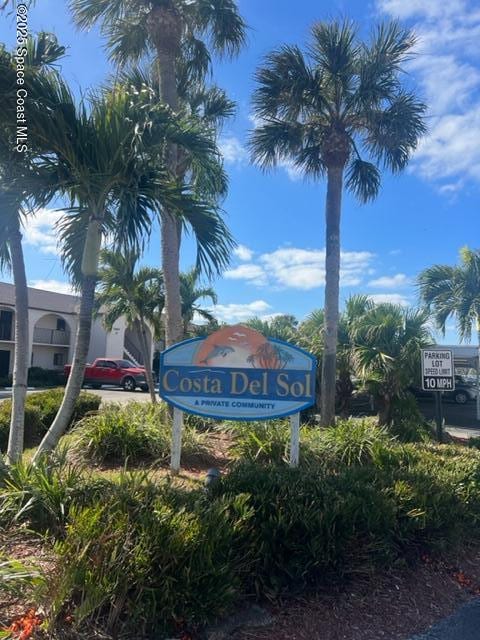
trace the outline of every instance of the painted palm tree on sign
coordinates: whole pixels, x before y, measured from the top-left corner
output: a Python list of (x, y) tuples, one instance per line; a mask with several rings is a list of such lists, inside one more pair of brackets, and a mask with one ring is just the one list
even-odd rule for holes
[(326, 264), (324, 344), (322, 378), (322, 425), (334, 423), (336, 361), (339, 303), (341, 199), (344, 187), (364, 202), (374, 199), (380, 190), (381, 167), (397, 172), (405, 168), (419, 139), (425, 132), (423, 117), (426, 108), (415, 95), (402, 87), (401, 78), (402, 67), (414, 43), (414, 36), (395, 23), (381, 26), (376, 30), (368, 44), (358, 40), (355, 28), (350, 22), (314, 24), (310, 43), (306, 54), (297, 46), (285, 46), (267, 56), (263, 66), (256, 72), (257, 88), (254, 95), (254, 113), (259, 122), (251, 137), (252, 158), (264, 168), (275, 166), (279, 160), (289, 161), (306, 176), (316, 179), (327, 177), (326, 214)]
[[(131, 61), (136, 62), (146, 55), (154, 55), (158, 67), (159, 93), (163, 103), (175, 112), (180, 109), (179, 94), (180, 76), (193, 80), (202, 79), (211, 67), (211, 53), (234, 55), (241, 49), (245, 38), (245, 25), (239, 14), (234, 0), (132, 0), (69, 0), (75, 21), (82, 28), (89, 28), (97, 23), (101, 24), (112, 59), (121, 66)], [(166, 341), (169, 346), (182, 339), (183, 329), (181, 310), (179, 252), (180, 243), (179, 230), (175, 216), (165, 207), (162, 211), (161, 242), (166, 301)], [(176, 144), (168, 144), (165, 150), (165, 162), (170, 172), (178, 177), (179, 157)]]
[(99, 273), (99, 288), (96, 298), (97, 308), (103, 307), (103, 321), (106, 328), (111, 331), (115, 322), (124, 315), (129, 326), (136, 328), (140, 341), (146, 376), (152, 403), (156, 403), (155, 387), (152, 369), (152, 355), (148, 337), (149, 326), (153, 328), (154, 321), (160, 317), (163, 307), (163, 280), (161, 272), (155, 269), (144, 267), (137, 269), (138, 254), (131, 250), (122, 251), (103, 250), (100, 257), (101, 261)]
[[(471, 341), (472, 333), (477, 335), (478, 355), (480, 359), (480, 250), (473, 250), (465, 247), (460, 250), (460, 264), (456, 266), (442, 265), (435, 265), (422, 271), (418, 277), (418, 285), (421, 299), (433, 313), (438, 328), (444, 333), (448, 318), (455, 317), (458, 333), (462, 341)], [(480, 394), (477, 393), (477, 419), (480, 419)], [(477, 389), (479, 383), (477, 374)]]

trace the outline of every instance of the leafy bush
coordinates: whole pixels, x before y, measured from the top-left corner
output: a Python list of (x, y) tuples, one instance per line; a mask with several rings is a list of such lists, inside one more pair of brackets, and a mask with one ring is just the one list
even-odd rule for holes
[(412, 394), (407, 393), (405, 397), (398, 398), (393, 402), (392, 419), (392, 423), (389, 427), (389, 431), (402, 442), (427, 442), (432, 440), (432, 434), (431, 427), (422, 414), (415, 398)]
[[(25, 443), (27, 447), (39, 442), (45, 430), (45, 428), (37, 408), (27, 404), (25, 408)], [(8, 442), (11, 414), (11, 400), (5, 400), (0, 403), (0, 450), (6, 451)]]
[(14, 523), (25, 523), (33, 530), (44, 533), (48, 531), (57, 536), (62, 536), (69, 514), (70, 508), (97, 499), (104, 489), (104, 483), (96, 479), (90, 480), (81, 468), (67, 462), (65, 452), (60, 452), (59, 456), (51, 458), (48, 462), (44, 459), (35, 465), (20, 463), (11, 467), (0, 480), (0, 528), (8, 529)]
[(65, 612), (65, 606), (70, 607), (77, 625), (88, 619), (104, 623), (109, 632), (124, 623), (138, 633), (153, 632), (157, 636), (162, 627), (172, 629), (183, 623), (190, 625), (203, 624), (226, 612), (240, 593), (244, 568), (236, 547), (238, 532), (248, 520), (250, 514), (246, 498), (241, 496), (230, 500), (219, 499), (209, 504), (205, 495), (197, 493), (187, 497), (167, 483), (159, 485), (148, 481), (138, 484), (136, 475), (121, 479), (120, 485), (111, 484), (106, 500), (72, 512), (64, 540), (56, 546), (60, 557), (59, 568), (50, 590), (54, 594), (53, 613)]
[(46, 369), (39, 367), (30, 367), (28, 371), (28, 385), (34, 387), (55, 387), (65, 383), (65, 376), (63, 370), (51, 369)]
[(0, 376), (0, 388), (11, 387), (12, 385), (12, 376), (10, 375), (6, 376)]
[[(15, 522), (56, 535), (59, 558), (57, 570), (50, 575), (49, 592), (53, 601), (43, 603), (57, 617), (71, 612), (77, 625), (88, 619), (115, 632), (126, 624), (142, 634), (153, 631), (162, 621), (169, 629), (202, 624), (224, 613), (238, 598), (256, 593), (260, 597), (296, 592), (336, 580), (351, 573), (366, 573), (400, 558), (411, 557), (428, 548), (445, 548), (478, 537), (480, 518), (480, 452), (462, 447), (424, 444), (399, 444), (370, 421), (348, 421), (331, 430), (309, 429), (303, 434), (309, 462), (294, 470), (281, 463), (240, 462), (206, 494), (201, 488), (189, 491), (152, 480), (147, 473), (121, 473), (116, 481), (99, 480), (62, 459), (52, 465), (41, 464), (35, 468), (19, 465), (8, 470), (0, 482), (0, 525), (7, 527)], [(121, 415), (125, 422), (135, 414), (121, 411), (119, 407), (108, 407), (107, 415)], [(162, 411), (143, 404), (145, 414)]]
[[(376, 446), (392, 440), (384, 430), (376, 426), (376, 421), (372, 418), (339, 420), (336, 427), (325, 429), (309, 424), (301, 425), (300, 450), (300, 458), (303, 463), (309, 464), (344, 463), (348, 464), (363, 463), (371, 459)], [(239, 459), (269, 463), (279, 463), (288, 459), (290, 443), (290, 424), (288, 420), (274, 420), (266, 422), (240, 422), (224, 423), (224, 427), (234, 436), (234, 445), (232, 450)]]
[[(57, 413), (63, 398), (64, 389), (52, 389), (47, 391), (34, 393), (27, 395), (25, 414), (25, 443), (28, 447), (37, 445), (52, 423)], [(81, 391), (76, 404), (70, 427), (89, 413), (98, 410), (102, 399), (95, 394)], [(5, 450), (8, 442), (11, 408), (11, 400), (6, 400), (0, 403), (0, 449)]]
[[(76, 438), (75, 449), (85, 457), (100, 462), (123, 462), (127, 460), (132, 463), (151, 461), (170, 456), (171, 434), (166, 406), (162, 404), (153, 405), (149, 403), (130, 402), (126, 405), (112, 404), (107, 405), (97, 414), (86, 418), (79, 423), (75, 432)], [(209, 455), (206, 443), (206, 437), (187, 424), (183, 430), (182, 443), (182, 457), (184, 462), (202, 459), (208, 459)]]
[(290, 424), (288, 420), (270, 420), (272, 421), (246, 422), (241, 421), (235, 422), (223, 422), (222, 427), (234, 437), (232, 452), (238, 458), (244, 460), (267, 462), (280, 462), (288, 458), (290, 438)]

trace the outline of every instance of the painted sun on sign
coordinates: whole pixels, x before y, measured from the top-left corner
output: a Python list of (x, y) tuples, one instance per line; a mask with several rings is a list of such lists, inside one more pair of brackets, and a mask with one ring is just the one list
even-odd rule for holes
[(312, 355), (291, 344), (267, 338), (251, 328), (241, 325), (223, 328), (208, 337), (191, 340), (175, 345), (162, 353), (159, 382), (159, 390), (161, 397), (178, 408), (196, 414), (224, 419), (245, 420), (265, 419), (293, 414), (314, 404), (315, 360)]
[(204, 341), (197, 355), (195, 364), (211, 366), (271, 369), (284, 369), (288, 363), (292, 360), (292, 356), (287, 349), (276, 343), (271, 342), (258, 332), (248, 327), (238, 325), (231, 327), (226, 327), (214, 333)]

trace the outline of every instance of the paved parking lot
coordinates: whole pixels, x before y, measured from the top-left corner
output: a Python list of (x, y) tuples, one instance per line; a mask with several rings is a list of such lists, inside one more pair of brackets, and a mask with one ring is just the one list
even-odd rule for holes
[(138, 389), (133, 392), (127, 392), (120, 388), (116, 387), (111, 387), (105, 386), (99, 390), (91, 389), (85, 386), (84, 390), (98, 395), (102, 398), (102, 403), (109, 402), (115, 402), (125, 404), (130, 401), (143, 402), (150, 402), (150, 395), (148, 392), (144, 392)]

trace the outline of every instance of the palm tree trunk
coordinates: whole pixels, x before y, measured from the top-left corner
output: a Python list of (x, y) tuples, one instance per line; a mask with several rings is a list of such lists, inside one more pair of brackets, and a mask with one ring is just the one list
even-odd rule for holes
[(381, 426), (389, 426), (392, 421), (392, 402), (390, 394), (386, 394), (379, 398), (378, 425)]
[(338, 166), (328, 167), (327, 182), (326, 211), (326, 257), (325, 261), (324, 350), (322, 362), (321, 399), (322, 406), (321, 415), (321, 426), (327, 426), (333, 425), (335, 421), (336, 360), (339, 312), (340, 247), (340, 229), (341, 205), (343, 182), (343, 166)]
[(166, 346), (168, 347), (181, 341), (183, 336), (183, 325), (181, 309), (180, 284), (179, 253), (179, 244), (177, 226), (176, 221), (169, 212), (162, 212), (161, 246), (162, 248), (162, 267), (164, 280), (165, 296), (165, 305), (166, 325), (165, 330)]
[(9, 241), (11, 260), (15, 289), (15, 351), (13, 377), (12, 402), (12, 410), (7, 455), (7, 463), (13, 464), (19, 461), (23, 452), (24, 442), (24, 426), (29, 357), (28, 349), (29, 344), (28, 292), (22, 244), (22, 235), (19, 228), (10, 233)]
[(151, 351), (148, 347), (148, 342), (146, 332), (145, 320), (141, 316), (138, 322), (141, 346), (142, 353), (144, 361), (144, 365), (146, 374), (146, 378), (152, 403), (156, 404), (157, 400), (155, 390), (155, 385), (152, 370), (152, 366)]
[[(149, 17), (149, 31), (156, 46), (157, 58), (159, 70), (159, 91), (162, 101), (174, 111), (178, 110), (178, 95), (176, 65), (176, 59), (180, 49), (181, 31), (181, 20), (180, 16), (173, 6), (158, 6), (153, 9)], [(181, 341), (183, 332), (181, 309), (179, 266), (179, 252), (180, 244), (179, 235), (182, 231), (174, 212), (163, 211), (161, 235), (162, 263), (165, 290), (166, 342), (167, 347)], [(166, 165), (172, 175), (176, 175), (178, 162), (176, 145), (168, 144), (165, 155)]]
[(477, 339), (478, 349), (477, 358), (476, 383), (477, 394), (476, 403), (476, 414), (477, 420), (480, 420), (480, 316), (477, 320)]
[(82, 282), (80, 292), (80, 305), (73, 361), (63, 400), (55, 419), (43, 439), (32, 461), (36, 462), (42, 455), (51, 451), (56, 447), (61, 437), (68, 427), (73, 414), (74, 408), (82, 387), (90, 342), (92, 321), (94, 308), (99, 256), (102, 237), (102, 231), (101, 220), (94, 217), (89, 222), (84, 249), (82, 264)]

